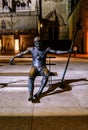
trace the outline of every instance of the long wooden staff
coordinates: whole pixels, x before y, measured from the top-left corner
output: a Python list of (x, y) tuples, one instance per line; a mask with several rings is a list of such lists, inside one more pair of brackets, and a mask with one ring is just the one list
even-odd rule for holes
[(71, 55), (73, 46), (73, 42), (72, 42), (69, 55), (68, 54), (68, 59), (66, 65), (62, 78), (61, 83), (61, 87), (64, 87), (64, 83), (63, 85), (65, 75), (68, 67)]
[(63, 88), (64, 86), (63, 81), (64, 83), (64, 78), (68, 67), (71, 55), (73, 47), (73, 45), (75, 42), (75, 41), (78, 31), (82, 29), (82, 26), (80, 25), (81, 21), (80, 18), (79, 20), (76, 26), (77, 26), (76, 31), (74, 36), (74, 40), (71, 45), (71, 49), (70, 47), (71, 52), (69, 53), (68, 58), (64, 72), (62, 78), (61, 82), (61, 86), (59, 86)]

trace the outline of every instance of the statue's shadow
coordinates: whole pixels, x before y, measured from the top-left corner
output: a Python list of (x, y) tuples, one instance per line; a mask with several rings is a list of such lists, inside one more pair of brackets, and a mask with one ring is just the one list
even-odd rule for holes
[(0, 88), (3, 88), (8, 86), (8, 83), (0, 83)]
[[(37, 100), (33, 102), (38, 103), (40, 103), (40, 99), (46, 96), (52, 95), (64, 92), (69, 91), (73, 90), (72, 89), (72, 87), (74, 87), (74, 85), (72, 85), (71, 87), (71, 83), (79, 82), (79, 81), (88, 81), (86, 78), (82, 78), (80, 79), (76, 79), (64, 80), (64, 81), (63, 85), (60, 81), (59, 83), (57, 78), (55, 81), (56, 82), (51, 85), (50, 84), (48, 88), (47, 86), (48, 89), (42, 93), (38, 100), (34, 99)], [(0, 88), (7, 87), (8, 85), (8, 83), (0, 83)], [(83, 84), (84, 86), (85, 84), (88, 85), (88, 82), (84, 83), (84, 82), (83, 83), (81, 82), (81, 84), (76, 84), (75, 85), (76, 86), (79, 85), (79, 86)], [(13, 83), (15, 82), (11, 82), (9, 83)], [(53, 81), (54, 83), (54, 80)]]
[(60, 82), (59, 83), (57, 79), (57, 82), (53, 84), (50, 86), (49, 87), (47, 90), (42, 93), (40, 97), (38, 102), (40, 102), (40, 99), (46, 96), (52, 95), (55, 94), (64, 92), (69, 91), (73, 90), (72, 89), (72, 86), (70, 84), (75, 82), (84, 81), (88, 81), (87, 79), (84, 78), (78, 79), (65, 80), (63, 84)]

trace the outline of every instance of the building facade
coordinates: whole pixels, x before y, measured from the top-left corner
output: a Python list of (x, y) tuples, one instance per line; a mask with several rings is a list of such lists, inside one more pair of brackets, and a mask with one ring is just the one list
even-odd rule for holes
[[(24, 50), (29, 46), (33, 46), (33, 40), (36, 35), (40, 35), (43, 40), (63, 40), (72, 39), (70, 40), (74, 41), (74, 36), (75, 34), (78, 21), (81, 19), (82, 28), (82, 33), (77, 33), (75, 39), (75, 43), (78, 48), (78, 53), (87, 53), (87, 40), (88, 42), (87, 36), (88, 34), (86, 30), (87, 26), (87, 21), (85, 24), (84, 19), (85, 9), (87, 5), (87, 1), (85, 0), (1, 0), (0, 3), (0, 53), (2, 54), (11, 53), (13, 54)], [(82, 36), (81, 43), (80, 42), (79, 35)], [(80, 15), (80, 11), (82, 7), (83, 9), (83, 11)], [(88, 18), (85, 15), (86, 19)]]

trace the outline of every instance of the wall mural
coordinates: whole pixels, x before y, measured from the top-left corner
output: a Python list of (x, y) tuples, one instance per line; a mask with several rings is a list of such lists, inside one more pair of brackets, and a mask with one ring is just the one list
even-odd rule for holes
[(36, 1), (37, 0), (2, 0), (2, 4), (3, 12), (16, 12), (29, 11), (35, 11)]
[(23, 51), (25, 50), (29, 47), (33, 47), (33, 42), (35, 35), (30, 34), (28, 35), (20, 35), (20, 50)]
[(14, 35), (2, 35), (2, 39), (3, 47), (3, 51), (14, 51)]

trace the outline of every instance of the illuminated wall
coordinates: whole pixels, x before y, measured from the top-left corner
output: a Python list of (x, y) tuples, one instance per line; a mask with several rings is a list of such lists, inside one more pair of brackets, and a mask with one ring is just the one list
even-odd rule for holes
[(87, 49), (87, 55), (88, 53), (88, 29), (87, 32), (87, 41), (86, 39), (87, 43), (86, 42), (87, 48), (86, 46)]
[(81, 5), (82, 13), (82, 19), (83, 23), (84, 37), (84, 47), (85, 53), (87, 53), (88, 55), (88, 1), (87, 0), (83, 0), (82, 7)]

